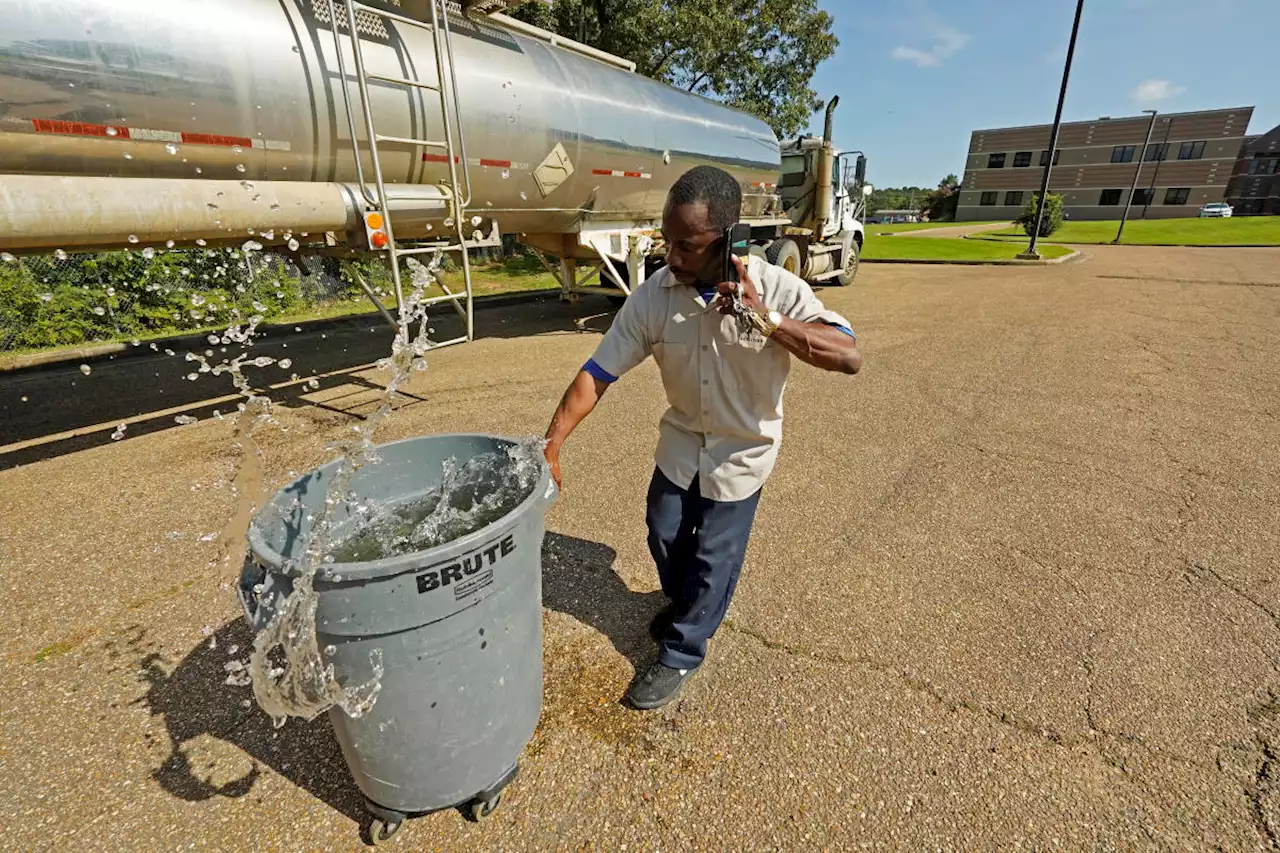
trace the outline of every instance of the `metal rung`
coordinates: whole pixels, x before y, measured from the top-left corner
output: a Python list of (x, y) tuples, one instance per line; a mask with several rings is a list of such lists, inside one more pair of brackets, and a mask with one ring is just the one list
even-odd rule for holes
[(428, 350), (438, 349), (443, 347), (468, 342), (469, 339), (465, 336), (456, 338), (445, 341), (434, 343), (427, 347)]
[(447, 301), (452, 301), (465, 300), (466, 296), (464, 291), (459, 293), (451, 293), (427, 298), (420, 300), (418, 304), (427, 306), (441, 303)]
[(404, 249), (398, 248), (393, 253), (397, 256), (408, 256), (432, 253), (449, 250), (444, 246), (428, 246), (426, 247), (417, 247)]
[(380, 81), (395, 84), (426, 89), (439, 92), (439, 86), (432, 84), (403, 78), (374, 74), (368, 74), (366, 79)]
[(448, 148), (447, 142), (412, 138), (398, 137), (379, 134), (375, 134), (375, 138), (377, 142), (394, 142), (415, 145), (419, 145), (442, 148)]
[(358, 10), (362, 10), (379, 17), (428, 30), (436, 29), (432, 23), (417, 20), (392, 13), (355, 1), (352, 5)]

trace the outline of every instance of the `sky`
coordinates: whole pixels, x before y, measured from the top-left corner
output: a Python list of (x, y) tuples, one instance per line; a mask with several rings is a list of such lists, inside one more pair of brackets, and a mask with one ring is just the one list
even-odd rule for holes
[[(835, 123), (835, 143), (842, 150), (861, 149), (868, 157), (868, 181), (877, 187), (934, 186), (950, 171), (962, 176), (971, 130), (1052, 122), (1075, 8), (1075, 0), (817, 0), (833, 16), (840, 44), (835, 55), (820, 65), (812, 83), (820, 98), (841, 95)], [(1280, 123), (1280, 87), (1276, 81), (1276, 28), (1280, 23), (1280, 4), (1274, 0), (1086, 0), (1063, 113), (1064, 122), (1137, 114), (1147, 108), (1173, 112), (1254, 105), (1249, 133), (1263, 133)], [(822, 114), (814, 115), (809, 132), (822, 133)]]

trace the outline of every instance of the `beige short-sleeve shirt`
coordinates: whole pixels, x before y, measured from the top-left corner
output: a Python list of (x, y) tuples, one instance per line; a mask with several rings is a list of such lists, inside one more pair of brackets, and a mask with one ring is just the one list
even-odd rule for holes
[[(711, 310), (694, 287), (680, 284), (666, 267), (648, 278), (625, 302), (592, 358), (599, 368), (618, 378), (652, 355), (658, 364), (670, 407), (660, 420), (660, 438), (654, 459), (660, 471), (677, 486), (687, 489), (697, 475), (702, 496), (715, 501), (745, 500), (761, 488), (774, 467), (782, 436), (783, 398), (792, 354), (756, 331), (740, 337), (736, 318)], [(803, 279), (754, 256), (749, 259), (749, 272), (766, 306), (796, 320), (851, 327), (844, 317), (827, 309)]]

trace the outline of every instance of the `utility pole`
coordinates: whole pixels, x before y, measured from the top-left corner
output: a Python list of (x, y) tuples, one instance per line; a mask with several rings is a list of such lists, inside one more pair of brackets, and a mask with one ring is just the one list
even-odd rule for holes
[(1148, 148), (1158, 113), (1154, 110), (1144, 110), (1143, 112), (1150, 113), (1151, 117), (1144, 142), (1138, 154), (1137, 163), (1131, 188), (1113, 244), (1119, 244), (1132, 202), (1133, 195), (1137, 187), (1143, 162)]
[(1049, 146), (1049, 153), (1044, 170), (1037, 208), (1037, 213), (1029, 245), (1026, 251), (1018, 256), (1020, 259), (1039, 260), (1040, 256), (1036, 251), (1036, 245), (1043, 219), (1054, 156), (1056, 151), (1063, 108), (1083, 8), (1084, 0), (1077, 0), (1077, 4), (1063, 72), (1060, 91)]

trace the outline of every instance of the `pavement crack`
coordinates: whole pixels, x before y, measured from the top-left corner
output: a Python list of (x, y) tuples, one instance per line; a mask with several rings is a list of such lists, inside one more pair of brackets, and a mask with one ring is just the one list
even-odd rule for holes
[(1280, 613), (1233, 582), (1224, 577), (1216, 570), (1204, 562), (1198, 561), (1193, 561), (1188, 569), (1184, 569), (1183, 576), (1188, 582), (1210, 578), (1248, 604), (1254, 609), (1264, 615), (1276, 628), (1280, 630)]
[(732, 619), (725, 619), (721, 627), (752, 639), (769, 649), (824, 663), (847, 666), (861, 666), (896, 679), (913, 692), (927, 696), (950, 711), (964, 710), (984, 717), (999, 724), (1059, 747), (1073, 746), (1073, 742), (1052, 728), (1022, 719), (1005, 710), (988, 706), (974, 700), (950, 695), (942, 688), (930, 681), (868, 655), (849, 656), (815, 650), (798, 644), (783, 643), (772, 639), (763, 633), (743, 625)]

